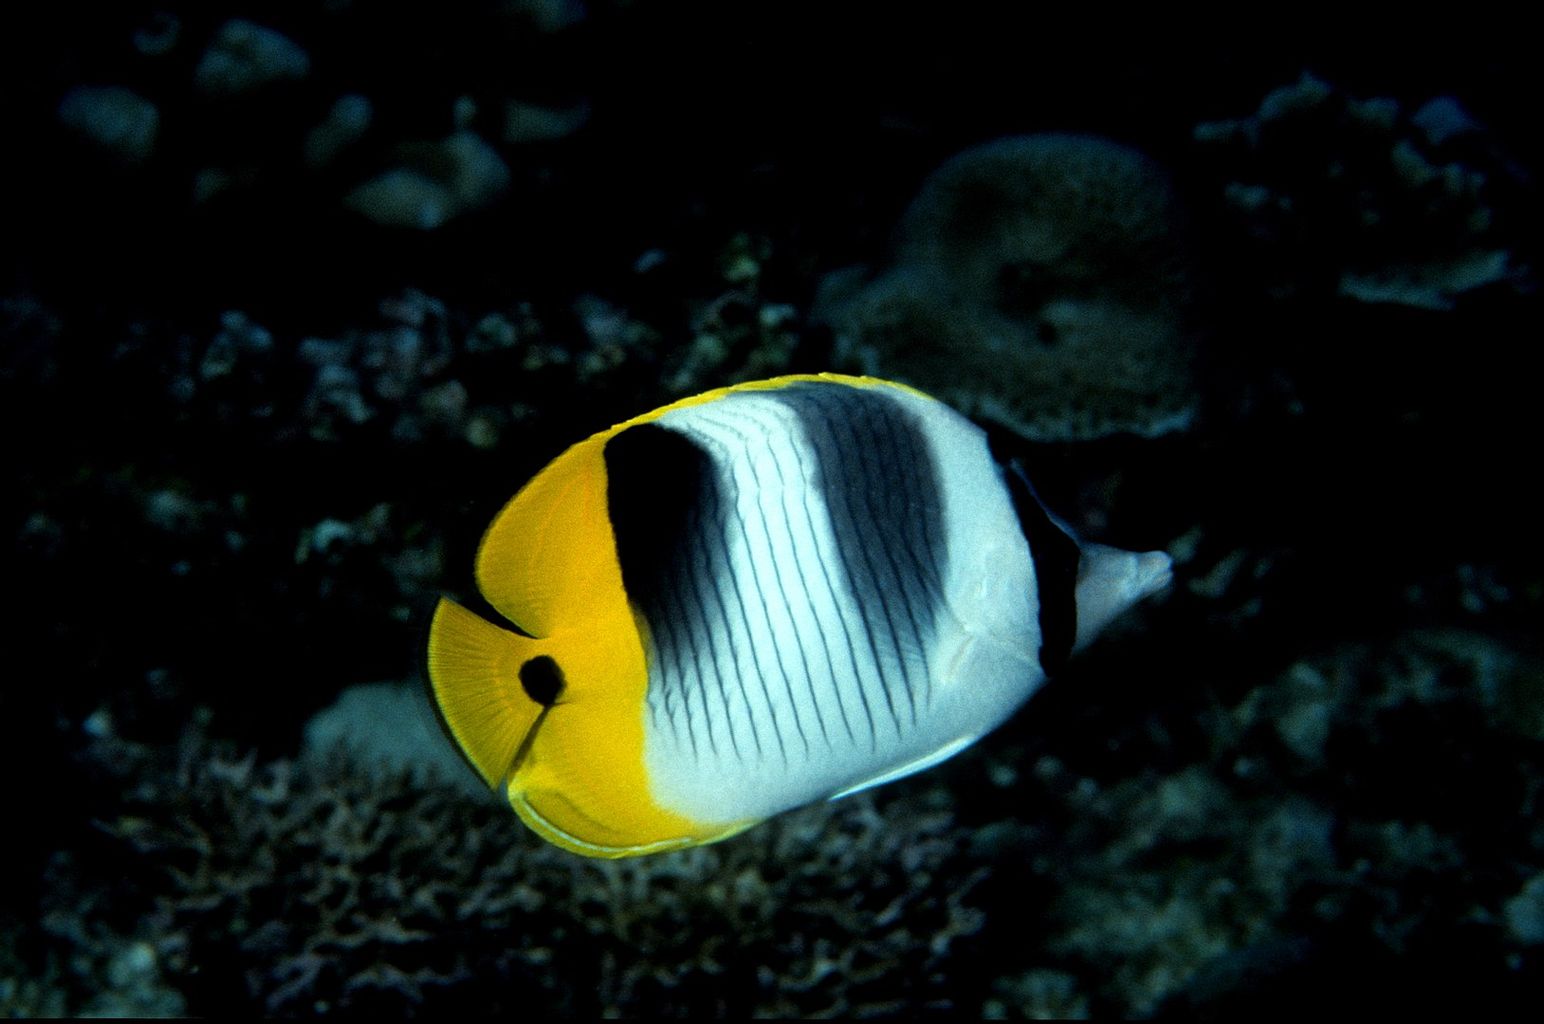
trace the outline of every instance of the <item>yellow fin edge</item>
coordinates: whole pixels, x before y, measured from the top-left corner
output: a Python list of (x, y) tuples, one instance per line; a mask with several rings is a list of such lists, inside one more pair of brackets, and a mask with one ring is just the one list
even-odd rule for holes
[(511, 787), (509, 793), (510, 803), (521, 820), (540, 837), (566, 851), (591, 858), (604, 859), (619, 859), (668, 852), (693, 846), (706, 845), (726, 840), (760, 823), (761, 819), (738, 822), (714, 832), (698, 835), (685, 835), (643, 844), (624, 846), (608, 846), (585, 841), (560, 828), (545, 817), (528, 801), (524, 794)]

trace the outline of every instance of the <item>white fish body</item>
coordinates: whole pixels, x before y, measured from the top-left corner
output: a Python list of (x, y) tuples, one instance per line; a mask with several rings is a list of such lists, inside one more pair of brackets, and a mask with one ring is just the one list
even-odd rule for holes
[(1019, 476), (997, 464), (980, 429), (945, 405), (907, 387), (871, 379), (819, 375), (782, 378), (710, 392), (621, 424), (569, 449), (515, 497), (490, 529), (478, 558), (479, 584), (493, 605), (532, 636), (512, 634), (443, 601), (430, 637), (430, 675), (449, 728), (489, 783), (504, 786), (522, 819), (557, 844), (593, 856), (623, 856), (720, 839), (784, 810), (903, 777), (955, 754), (1014, 713), (1071, 651), (1122, 609), (1168, 582), (1168, 557), (1078, 544), (1050, 519)]

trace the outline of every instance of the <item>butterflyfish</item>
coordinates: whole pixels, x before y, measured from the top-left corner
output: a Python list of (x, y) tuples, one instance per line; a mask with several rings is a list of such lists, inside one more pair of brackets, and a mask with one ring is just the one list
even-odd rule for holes
[(565, 850), (598, 858), (633, 856), (722, 840), (787, 809), (849, 794), (915, 773), (958, 753), (1013, 714), (1066, 658), (1126, 607), (1169, 582), (1170, 558), (1077, 541), (1041, 504), (1016, 465), (999, 465), (981, 428), (943, 403), (904, 385), (871, 378), (823, 374), (787, 376), (714, 390), (635, 417), (573, 445), (531, 479), (495, 517), (476, 554), (476, 585), (510, 629), (441, 598), (427, 644), (430, 683), (442, 717), (469, 762), (535, 832)]

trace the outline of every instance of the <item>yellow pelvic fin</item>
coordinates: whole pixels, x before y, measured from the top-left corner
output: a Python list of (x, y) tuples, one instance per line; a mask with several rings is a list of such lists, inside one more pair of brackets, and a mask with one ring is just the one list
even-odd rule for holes
[(519, 681), (520, 666), (537, 653), (534, 641), (497, 627), (452, 601), (441, 598), (431, 624), (428, 649), (428, 668), (434, 695), (447, 726), (468, 759), (491, 788), (500, 788), (514, 769), (516, 759), (545, 708), (527, 695)]

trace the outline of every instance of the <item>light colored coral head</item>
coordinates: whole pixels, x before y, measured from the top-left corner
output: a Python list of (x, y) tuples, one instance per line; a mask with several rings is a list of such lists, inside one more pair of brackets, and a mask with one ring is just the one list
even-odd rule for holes
[(1140, 553), (1087, 542), (1081, 544), (1081, 558), (1075, 592), (1077, 623), (1076, 650), (1084, 647), (1111, 621), (1130, 606), (1166, 587), (1172, 579), (1172, 561), (1166, 553), (1159, 551)]

